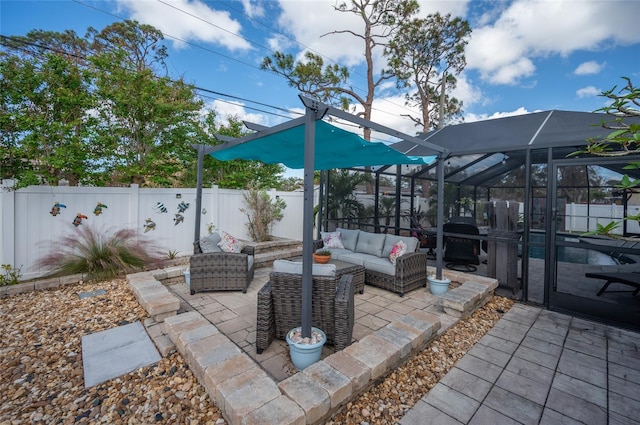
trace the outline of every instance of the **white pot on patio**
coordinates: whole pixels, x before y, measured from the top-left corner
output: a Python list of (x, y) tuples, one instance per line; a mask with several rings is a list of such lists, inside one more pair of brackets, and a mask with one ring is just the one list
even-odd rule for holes
[(429, 285), (430, 292), (434, 295), (441, 295), (447, 292), (451, 281), (449, 278), (444, 277), (441, 279), (437, 279), (435, 275), (430, 275), (426, 277)]
[(300, 371), (320, 360), (323, 346), (326, 342), (326, 334), (318, 328), (312, 327), (312, 334), (311, 338), (302, 339), (300, 335), (301, 333), (301, 328), (297, 327), (286, 333), (286, 340), (289, 345), (291, 359), (296, 369)]

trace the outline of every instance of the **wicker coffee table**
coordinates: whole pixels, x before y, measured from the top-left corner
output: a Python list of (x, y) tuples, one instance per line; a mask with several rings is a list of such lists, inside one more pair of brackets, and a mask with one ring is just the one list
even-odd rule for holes
[[(363, 266), (347, 262), (336, 260), (332, 258), (327, 264), (334, 264), (336, 267), (336, 276), (338, 281), (343, 275), (350, 274), (353, 276), (352, 284), (355, 292), (362, 294), (364, 291), (365, 274), (365, 270)], [(291, 261), (302, 261), (302, 257), (296, 257), (294, 258), (290, 258)]]

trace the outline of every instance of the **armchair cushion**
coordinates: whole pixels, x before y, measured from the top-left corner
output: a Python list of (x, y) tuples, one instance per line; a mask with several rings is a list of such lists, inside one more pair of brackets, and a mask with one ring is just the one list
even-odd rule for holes
[(220, 235), (216, 232), (199, 239), (199, 242), (202, 253), (222, 252), (218, 244), (221, 240)]
[[(302, 262), (297, 262), (286, 260), (275, 260), (273, 264), (273, 272), (287, 273), (292, 274), (302, 274)], [(312, 275), (319, 276), (325, 276), (332, 277), (336, 275), (336, 266), (333, 264), (313, 264), (312, 269)]]
[(224, 231), (220, 242), (217, 244), (220, 249), (225, 252), (237, 253), (241, 252), (244, 246), (238, 239), (232, 236), (225, 232)]

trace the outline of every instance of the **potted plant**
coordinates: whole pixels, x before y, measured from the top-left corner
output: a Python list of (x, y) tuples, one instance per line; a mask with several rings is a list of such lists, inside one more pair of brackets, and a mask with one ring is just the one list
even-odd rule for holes
[(316, 263), (325, 264), (329, 262), (331, 258), (331, 251), (327, 250), (319, 250), (314, 253), (313, 254), (313, 258)]
[(326, 334), (318, 328), (312, 327), (311, 337), (303, 338), (301, 328), (297, 327), (287, 332), (286, 341), (290, 348), (290, 354), (292, 362), (298, 371), (300, 371), (320, 360), (323, 347), (326, 341)]
[(429, 285), (430, 292), (434, 295), (441, 295), (445, 293), (448, 289), (451, 282), (450, 278), (443, 277), (438, 279), (436, 275), (428, 275), (427, 278)]

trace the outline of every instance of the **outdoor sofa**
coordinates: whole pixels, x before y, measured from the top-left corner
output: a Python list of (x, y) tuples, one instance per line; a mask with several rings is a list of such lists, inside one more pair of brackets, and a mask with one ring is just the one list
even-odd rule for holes
[[(270, 280), (259, 290), (257, 298), (256, 345), (258, 355), (270, 346), (273, 339), (285, 340), (288, 331), (301, 326), (302, 304), (302, 264), (285, 260), (275, 260), (273, 266), (273, 270), (270, 274)], [(341, 350), (351, 344), (354, 324), (354, 289), (351, 274), (338, 275), (334, 264), (314, 264), (312, 268), (312, 326), (321, 329), (326, 335), (328, 344), (333, 345), (336, 350)]]
[(220, 246), (222, 238), (218, 233), (213, 233), (194, 243), (194, 253), (190, 258), (190, 292), (193, 296), (196, 292), (211, 291), (240, 290), (245, 294), (254, 276), (254, 247), (249, 245), (239, 245), (235, 247), (238, 252), (224, 252)]
[[(314, 242), (314, 250), (330, 250), (334, 259), (360, 265), (365, 268), (365, 284), (382, 288), (396, 293), (402, 296), (409, 291), (426, 286), (427, 268), (427, 253), (418, 252), (419, 242), (417, 238), (409, 236), (402, 236), (380, 233), (372, 233), (360, 230), (337, 228), (335, 232), (321, 232), (322, 239)], [(398, 250), (398, 246), (404, 245), (404, 249)]]

